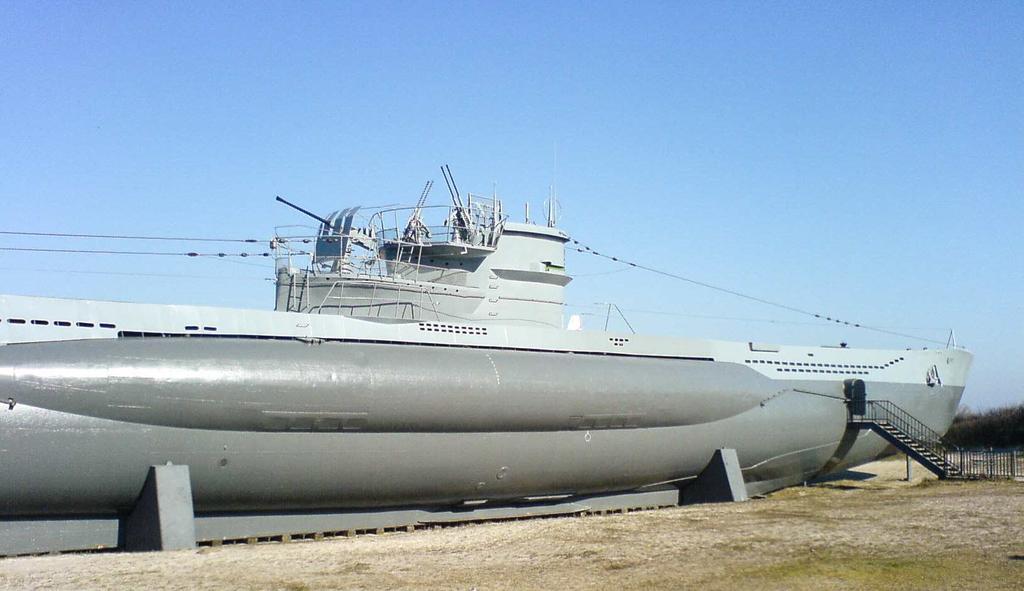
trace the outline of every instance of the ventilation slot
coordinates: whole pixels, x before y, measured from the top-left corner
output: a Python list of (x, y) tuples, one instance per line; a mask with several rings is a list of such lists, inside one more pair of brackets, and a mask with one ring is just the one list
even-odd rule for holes
[(418, 323), (420, 331), (433, 332), (439, 332), (456, 334), (479, 335), (487, 335), (489, 330), (485, 327), (462, 325), (458, 325), (434, 323)]

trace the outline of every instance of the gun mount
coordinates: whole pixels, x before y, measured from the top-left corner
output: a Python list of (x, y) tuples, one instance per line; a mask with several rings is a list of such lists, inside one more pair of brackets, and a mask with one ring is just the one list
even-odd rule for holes
[(562, 327), (563, 287), (572, 279), (564, 273), (564, 245), (568, 237), (556, 228), (508, 221), (498, 199), (469, 194), (462, 200), (448, 171), (443, 168), (452, 196), (452, 205), (424, 205), (432, 183), (427, 184), (415, 206), (378, 208), (350, 207), (321, 217), (278, 197), (281, 201), (321, 223), (313, 235), (278, 234), (273, 241), (277, 262), (277, 310), (352, 316), (385, 322), (422, 321), (473, 321)]

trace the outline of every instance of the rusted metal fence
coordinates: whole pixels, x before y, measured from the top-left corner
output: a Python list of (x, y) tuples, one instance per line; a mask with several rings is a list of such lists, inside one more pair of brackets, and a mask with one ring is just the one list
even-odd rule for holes
[(946, 451), (945, 458), (948, 463), (959, 468), (959, 473), (950, 476), (956, 478), (973, 478), (1024, 479), (1024, 451), (1010, 450), (962, 450), (956, 449)]

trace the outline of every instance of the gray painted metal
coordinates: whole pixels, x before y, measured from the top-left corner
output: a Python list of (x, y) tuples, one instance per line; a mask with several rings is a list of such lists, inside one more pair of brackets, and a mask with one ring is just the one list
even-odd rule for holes
[[(876, 398), (891, 400), (936, 431), (948, 429), (964, 386), (972, 355), (962, 350), (890, 351), (804, 347), (561, 330), (566, 235), (556, 229), (506, 221), (497, 206), (478, 210), (474, 233), (445, 230), (446, 242), (403, 243), (401, 231), (349, 229), (352, 247), (378, 244), (371, 267), (359, 267), (345, 252), (301, 271), (279, 259), (277, 311), (104, 302), (0, 295), (0, 400), (12, 399), (0, 412), (0, 529), (27, 541), (20, 546), (64, 549), (59, 530), (96, 533), (88, 543), (108, 544), (111, 518), (132, 511), (151, 465), (188, 465), (198, 532), (210, 522), (281, 515), (284, 508), (307, 515), (389, 514), (395, 506), (435, 512), (470, 503), (516, 506), (539, 496), (578, 498), (637, 493), (698, 478), (717, 449), (733, 448), (749, 495), (759, 494), (874, 459), (890, 449), (884, 438), (849, 426), (842, 380), (863, 378)], [(58, 526), (33, 525), (57, 518)]]
[[(629, 493), (552, 499), (509, 505), (488, 505), (451, 508), (390, 508), (349, 511), (282, 512), (275, 511), (198, 514), (194, 520), (194, 541), (203, 542), (324, 533), (348, 532), (483, 520), (491, 520), (575, 514), (590, 512), (673, 506), (679, 503), (679, 491), (672, 486), (662, 489)], [(126, 521), (113, 517), (100, 518), (40, 519), (0, 519), (0, 557), (47, 552), (113, 548), (118, 547), (118, 539), (130, 539)], [(163, 549), (172, 549), (171, 544), (165, 544)], [(181, 548), (192, 547), (182, 543)]]
[(120, 520), (115, 516), (95, 517), (25, 518), (0, 518), (0, 556), (8, 556), (79, 550), (92, 550), (117, 548), (119, 544)]
[[(564, 246), (569, 238), (558, 229), (504, 221), (485, 214), (477, 220), (488, 227), (460, 228), (469, 232), (448, 233), (456, 226), (445, 226), (446, 241), (405, 241), (398, 237), (416, 234), (415, 228), (399, 228), (399, 218), (411, 221), (419, 208), (409, 207), (372, 215), (373, 242), (354, 242), (369, 251), (362, 257), (349, 257), (351, 220), (330, 240), (343, 242), (333, 266), (323, 267), (330, 259), (318, 255), (317, 262), (306, 269), (294, 269), (289, 262), (278, 267), (276, 310), (378, 318), (385, 317), (454, 322), (473, 321), (497, 321), (507, 325), (561, 327), (564, 286), (572, 280), (564, 271)], [(497, 248), (486, 247), (496, 240)], [(274, 244), (288, 244), (286, 240)]]
[(188, 466), (163, 465), (150, 467), (142, 491), (131, 512), (124, 520), (124, 548), (130, 551), (176, 550), (195, 547), (196, 537), (189, 471)]
[(304, 534), (326, 532), (358, 531), (408, 526), (455, 523), (464, 521), (489, 520), (576, 514), (587, 512), (670, 506), (678, 504), (679, 493), (675, 488), (653, 491), (583, 497), (576, 497), (512, 505), (478, 506), (444, 509), (407, 508), (356, 511), (303, 513), (299, 512), (287, 513), (268, 512), (201, 515), (196, 518), (197, 540), (202, 541), (225, 540), (255, 537), (271, 537), (286, 534)]
[[(633, 490), (658, 483), (678, 481), (700, 473), (715, 450), (726, 445), (736, 448), (751, 495), (807, 480), (820, 473), (867, 461), (886, 451), (888, 444), (875, 434), (849, 429), (843, 400), (789, 391), (728, 418), (694, 425), (650, 428), (596, 428), (559, 431), (487, 432), (272, 432), (169, 427), (85, 416), (18, 403), (13, 410), (0, 410), (0, 454), (4, 477), (0, 482), (0, 515), (97, 514), (131, 510), (150, 465), (169, 462), (190, 466), (196, 511), (359, 508), (410, 505), (449, 505), (477, 499), (512, 500), (544, 494), (598, 494)], [(924, 417), (932, 405), (911, 387), (877, 387)], [(435, 405), (458, 412), (441, 397)], [(952, 390), (946, 394), (955, 401), (960, 393)], [(617, 398), (624, 411), (630, 400)], [(674, 404), (688, 405), (681, 396)]]
[(511, 432), (604, 428), (664, 427), (713, 422), (752, 408), (777, 389), (772, 381), (741, 365), (682, 360), (546, 354), (534, 352), (330, 342), (319, 344), (279, 340), (158, 338), (83, 342), (23, 343), (0, 348), (0, 390), (23, 404), (80, 415), (136, 423), (199, 429), (292, 432), (298, 431), (423, 432)]
[(747, 493), (738, 457), (735, 449), (728, 448), (716, 449), (711, 460), (705, 469), (689, 484), (682, 491), (682, 504), (691, 504), (725, 502), (738, 502), (748, 500)]

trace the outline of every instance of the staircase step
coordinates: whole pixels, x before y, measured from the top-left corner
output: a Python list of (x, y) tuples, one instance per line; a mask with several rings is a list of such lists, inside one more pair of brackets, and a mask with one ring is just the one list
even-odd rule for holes
[(962, 455), (958, 458), (955, 450), (948, 450), (940, 435), (934, 432), (927, 426), (889, 401), (869, 401), (871, 414), (850, 416), (849, 422), (860, 428), (871, 428), (899, 449), (916, 458), (924, 465), (941, 476), (962, 478), (969, 477), (974, 473), (972, 466), (959, 463), (965, 459)]
[[(946, 461), (941, 452), (933, 451), (937, 448), (942, 449), (941, 442), (930, 438), (918, 439), (905, 428), (908, 424), (901, 420), (897, 421), (882, 418), (868, 419), (862, 416), (857, 422), (868, 425), (873, 424), (882, 431), (893, 444), (920, 458), (922, 462), (946, 473), (959, 473), (961, 470)], [(908, 427), (914, 428), (912, 424)]]

